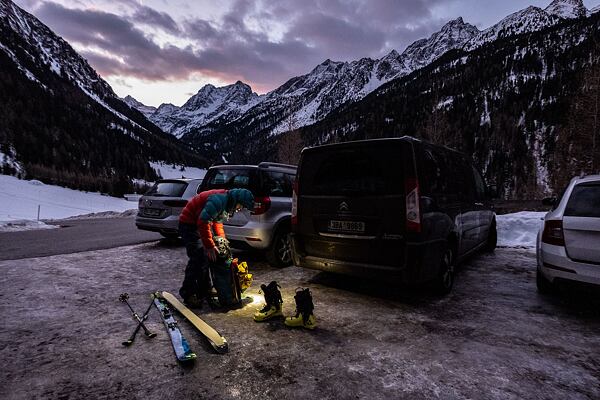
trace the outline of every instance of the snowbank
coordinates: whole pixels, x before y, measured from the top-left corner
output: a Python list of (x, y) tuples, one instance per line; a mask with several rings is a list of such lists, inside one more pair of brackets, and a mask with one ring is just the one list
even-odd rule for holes
[[(136, 203), (98, 193), (83, 192), (53, 185), (46, 185), (39, 181), (32, 181), (20, 180), (12, 176), (0, 175), (0, 221), (11, 222), (13, 229), (21, 224), (23, 228), (27, 225), (28, 229), (35, 224), (23, 224), (23, 220), (33, 221), (37, 224), (39, 205), (39, 219), (60, 219), (78, 215), (108, 211), (123, 212), (137, 207)], [(1, 224), (0, 229), (6, 229), (7, 224)], [(16, 221), (20, 221), (17, 225)]]
[(536, 212), (524, 211), (510, 214), (497, 215), (498, 246), (503, 247), (512, 247), (535, 248), (537, 235), (542, 222), (541, 220), (547, 212)]
[(48, 225), (41, 221), (21, 220), (14, 220), (12, 221), (0, 221), (0, 232), (22, 231), (26, 230), (43, 229), (50, 229), (59, 228), (59, 226), (53, 225)]

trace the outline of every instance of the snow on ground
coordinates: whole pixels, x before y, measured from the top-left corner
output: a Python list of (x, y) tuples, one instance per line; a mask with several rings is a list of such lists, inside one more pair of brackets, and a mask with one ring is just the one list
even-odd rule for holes
[[(40, 219), (60, 219), (78, 216), (78, 218), (131, 216), (134, 212), (128, 210), (137, 209), (137, 203), (96, 193), (83, 192), (56, 186), (46, 185), (39, 181), (34, 180), (30, 181), (20, 180), (12, 176), (0, 175), (0, 231), (8, 231), (46, 228), (45, 224), (37, 222), (38, 204), (40, 208)], [(514, 247), (535, 248), (536, 236), (545, 212), (533, 212), (526, 211), (502, 215), (497, 215), (498, 245), (502, 247)], [(173, 178), (175, 174), (181, 174), (180, 167), (173, 168), (169, 165), (153, 163), (153, 168), (160, 168), (161, 175), (166, 178)], [(198, 168), (186, 168), (184, 175), (191, 177), (203, 177), (206, 171)]]
[(542, 222), (541, 220), (547, 212), (538, 212), (524, 211), (515, 213), (502, 215), (497, 215), (498, 246), (503, 247), (516, 247), (535, 248), (537, 235)]
[(161, 162), (150, 162), (151, 167), (157, 171), (161, 177), (165, 179), (176, 178), (204, 178), (207, 169), (203, 169), (178, 165), (168, 164)]
[[(0, 226), (0, 230), (16, 230), (20, 226), (24, 229), (43, 226), (37, 223), (38, 217), (38, 205), (40, 210), (39, 219), (61, 219), (77, 215), (109, 211), (122, 212), (131, 209), (137, 208), (137, 203), (129, 202), (125, 200), (96, 193), (84, 192), (46, 184), (36, 180), (20, 180), (12, 176), (0, 175), (0, 221), (5, 221)], [(26, 223), (22, 220), (36, 221), (34, 223)]]

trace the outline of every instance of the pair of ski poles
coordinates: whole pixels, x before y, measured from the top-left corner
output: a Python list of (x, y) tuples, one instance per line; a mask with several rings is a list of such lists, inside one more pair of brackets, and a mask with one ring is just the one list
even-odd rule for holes
[(130, 338), (121, 343), (125, 346), (130, 346), (133, 342), (140, 328), (143, 328), (144, 332), (147, 337), (152, 338), (157, 335), (146, 328), (144, 321), (148, 318), (148, 314), (151, 308), (154, 303), (154, 299), (150, 304), (145, 312), (141, 318), (139, 316), (133, 309), (127, 300), (129, 299), (129, 295), (126, 293), (124, 293), (119, 296), (119, 300), (127, 305), (131, 311), (133, 315), (134, 320), (138, 322), (137, 326), (130, 337)]

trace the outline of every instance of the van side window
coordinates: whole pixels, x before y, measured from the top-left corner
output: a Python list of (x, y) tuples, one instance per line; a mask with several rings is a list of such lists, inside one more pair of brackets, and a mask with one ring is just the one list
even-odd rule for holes
[(487, 197), (486, 196), (485, 184), (481, 175), (477, 169), (473, 166), (472, 169), (475, 182), (476, 196), (477, 200), (483, 200)]
[(440, 160), (434, 156), (431, 150), (427, 149), (424, 149), (424, 158), (422, 176), (424, 176), (420, 185), (424, 186), (424, 192), (435, 196), (445, 192), (445, 180), (443, 176), (443, 170), (439, 162)]
[(472, 168), (468, 162), (461, 157), (453, 157), (452, 169), (453, 173), (453, 178), (459, 191), (460, 198), (464, 201), (474, 201), (476, 195), (474, 187), (473, 175)]

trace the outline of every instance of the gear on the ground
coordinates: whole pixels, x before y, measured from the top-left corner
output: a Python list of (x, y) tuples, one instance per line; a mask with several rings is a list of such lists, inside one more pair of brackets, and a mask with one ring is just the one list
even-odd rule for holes
[(286, 325), (292, 327), (304, 327), (308, 329), (314, 329), (316, 326), (316, 318), (313, 313), (314, 306), (309, 288), (298, 288), (294, 297), (296, 304), (296, 312), (295, 316), (288, 317), (284, 320)]
[(254, 314), (254, 321), (259, 322), (267, 321), (267, 320), (283, 316), (282, 309), (282, 304), (283, 302), (281, 294), (279, 290), (280, 287), (275, 280), (266, 285), (262, 284), (261, 287), (261, 291), (264, 295), (266, 305)]

